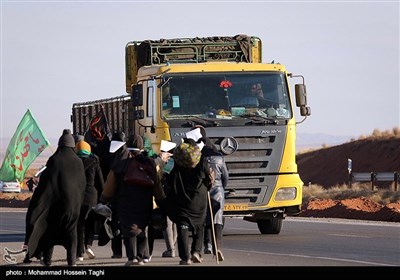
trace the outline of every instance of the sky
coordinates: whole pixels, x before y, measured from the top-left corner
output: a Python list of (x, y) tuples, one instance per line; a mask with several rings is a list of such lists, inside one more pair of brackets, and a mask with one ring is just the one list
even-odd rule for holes
[[(259, 37), (263, 44), (263, 62), (275, 61), (285, 65), (289, 72), (304, 76), (307, 89), (307, 98), (312, 114), (305, 121), (297, 126), (297, 133), (358, 137), (371, 134), (375, 128), (384, 131), (400, 126), (399, 55), (399, 1), (190, 1), (37, 1), (1, 0), (1, 21), (0, 138), (11, 138), (26, 111), (30, 109), (48, 139), (58, 139), (64, 128), (73, 128), (70, 119), (73, 103), (82, 102), (118, 96), (125, 94), (125, 67), (124, 54), (126, 42), (132, 41), (218, 36), (250, 35)], [(290, 79), (291, 87), (294, 93), (294, 84), (301, 80)], [(298, 122), (302, 119), (295, 108)]]

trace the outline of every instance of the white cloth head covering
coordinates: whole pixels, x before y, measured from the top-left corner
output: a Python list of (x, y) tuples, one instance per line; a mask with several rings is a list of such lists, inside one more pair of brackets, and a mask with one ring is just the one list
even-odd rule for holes
[(114, 153), (124, 145), (125, 145), (125, 142), (119, 141), (111, 141), (109, 151), (110, 153)]

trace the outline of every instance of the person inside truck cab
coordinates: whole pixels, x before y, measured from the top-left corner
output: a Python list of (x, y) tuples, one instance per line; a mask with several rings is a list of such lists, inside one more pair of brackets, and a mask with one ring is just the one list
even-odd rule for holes
[(257, 100), (260, 108), (272, 108), (276, 109), (279, 107), (279, 103), (276, 101), (277, 95), (277, 93), (276, 86), (268, 84), (266, 89), (264, 93), (261, 83), (256, 83), (252, 85), (251, 91), (251, 95), (257, 97)]
[(231, 102), (231, 106), (238, 107), (254, 108), (258, 108), (260, 104), (259, 100), (264, 98), (263, 97), (263, 91), (260, 83), (255, 83), (250, 86), (246, 85), (243, 92), (239, 93), (235, 95), (233, 91), (231, 95), (230, 94)]
[(264, 94), (262, 88), (261, 83), (256, 83), (252, 85), (251, 92), (252, 95), (258, 98), (264, 98)]

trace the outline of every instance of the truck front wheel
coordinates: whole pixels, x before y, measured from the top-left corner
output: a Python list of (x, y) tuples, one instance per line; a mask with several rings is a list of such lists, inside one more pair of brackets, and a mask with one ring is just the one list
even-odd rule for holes
[(259, 231), (263, 234), (279, 234), (281, 230), (283, 221), (283, 218), (279, 217), (274, 217), (271, 219), (267, 219), (257, 220), (257, 223)]

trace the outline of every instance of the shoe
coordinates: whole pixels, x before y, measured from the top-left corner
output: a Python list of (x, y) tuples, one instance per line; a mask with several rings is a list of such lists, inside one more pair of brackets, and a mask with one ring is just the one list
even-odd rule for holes
[(193, 262), (189, 259), (187, 260), (181, 260), (179, 263), (179, 265), (191, 265), (192, 263)]
[(45, 261), (42, 259), (41, 261), (40, 259), (40, 264), (44, 266), (51, 266), (51, 261)]
[(115, 254), (111, 256), (111, 258), (116, 259), (122, 258), (122, 255), (117, 255)]
[(212, 248), (212, 244), (208, 242), (207, 241), (204, 245), (204, 254), (211, 254), (213, 253)]
[(162, 253), (162, 257), (170, 257), (174, 258), (175, 256), (175, 252), (172, 250), (167, 250)]
[(133, 266), (138, 264), (138, 260), (136, 259), (132, 259), (134, 260), (128, 260), (125, 264), (124, 266)]
[(138, 260), (140, 261), (136, 262), (136, 265), (144, 265), (144, 261), (142, 260)]
[(89, 259), (94, 259), (95, 257), (95, 255), (93, 251), (90, 247), (88, 247), (85, 252), (86, 252), (87, 256), (88, 254)]
[(83, 261), (85, 259), (82, 257), (77, 257), (77, 261)]
[(224, 261), (224, 257), (222, 252), (219, 250), (218, 249), (217, 254), (218, 261)]
[(33, 262), (31, 261), (33, 260), (29, 259), (29, 255), (27, 253), (23, 261), (23, 263), (28, 264)]
[(151, 260), (152, 256), (149, 257), (143, 259), (144, 264), (145, 263), (149, 263)]
[(192, 258), (191, 259), (193, 263), (201, 263), (203, 260), (199, 253), (198, 252), (195, 252), (192, 254)]

